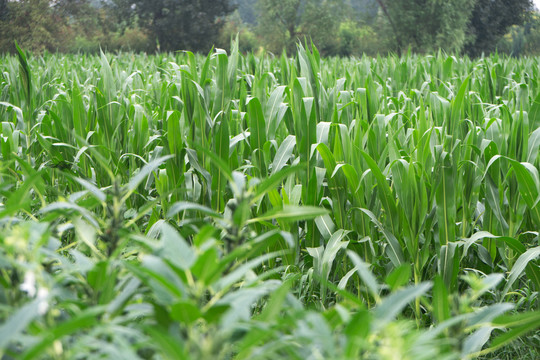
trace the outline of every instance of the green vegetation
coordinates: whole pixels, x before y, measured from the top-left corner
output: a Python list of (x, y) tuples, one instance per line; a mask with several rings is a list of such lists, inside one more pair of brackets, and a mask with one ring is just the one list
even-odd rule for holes
[(444, 49), (449, 52), (454, 53), (464, 52), (473, 56), (480, 56), (483, 52), (489, 53), (497, 49), (498, 42), (508, 31), (512, 25), (522, 25), (531, 14), (533, 5), (531, 0), (516, 0), (512, 1), (500, 0), (417, 0), (395, 1), (377, 0), (391, 27), (396, 43), (396, 50), (400, 53), (409, 46), (414, 52), (431, 52), (438, 49)]
[(298, 46), (294, 58), (242, 55), (234, 44), (230, 54), (217, 50), (205, 57), (187, 52), (150, 56), (133, 54), (89, 56), (46, 55), (28, 58), (24, 52), (0, 59), (0, 354), (3, 359), (361, 359), (458, 359), (465, 358), (535, 359), (540, 356), (539, 266), (540, 244), (540, 67), (538, 58), (515, 59), (495, 56), (475, 61), (444, 55), (339, 59), (321, 59), (317, 50)]
[(214, 45), (223, 25), (223, 21), (218, 20), (231, 13), (233, 9), (228, 0), (200, 0), (196, 1), (190, 0), (163, 1), (147, 0), (116, 0), (114, 10), (125, 9), (119, 13), (121, 17), (131, 19), (153, 36), (157, 43), (157, 50), (170, 51), (181, 49), (188, 49), (192, 51), (208, 51)]
[(323, 56), (340, 56), (385, 55), (391, 53), (404, 54), (408, 51), (420, 54), (432, 53), (441, 49), (451, 54), (465, 54), (475, 57), (497, 50), (515, 56), (540, 54), (538, 43), (540, 32), (536, 11), (531, 0), (337, 0), (55, 0), (0, 0), (0, 52), (16, 54), (13, 39), (33, 53), (53, 52), (68, 53), (99, 53), (100, 49), (104, 51), (163, 52), (182, 50), (207, 53), (214, 47), (229, 49), (231, 39), (238, 37), (241, 53), (269, 51), (279, 56), (284, 50), (290, 54), (295, 53), (297, 41), (313, 41)]

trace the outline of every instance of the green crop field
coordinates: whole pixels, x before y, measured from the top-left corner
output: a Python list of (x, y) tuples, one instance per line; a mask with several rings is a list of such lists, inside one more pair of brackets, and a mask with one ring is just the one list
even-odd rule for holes
[(299, 46), (293, 57), (258, 56), (214, 50), (208, 57), (186, 53), (147, 55), (122, 54), (30, 56), (24, 53), (0, 57), (0, 359), (538, 359), (540, 355), (540, 58), (491, 57), (475, 60), (444, 55), (338, 59), (321, 59), (315, 48)]

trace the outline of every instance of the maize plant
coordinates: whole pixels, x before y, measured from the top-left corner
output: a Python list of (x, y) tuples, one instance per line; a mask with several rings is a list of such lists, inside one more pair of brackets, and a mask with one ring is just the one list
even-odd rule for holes
[(123, 54), (31, 56), (19, 48), (17, 56), (0, 56), (0, 357), (4, 359), (329, 359), (538, 358), (540, 345), (540, 59), (493, 56), (474, 60), (444, 54), (322, 59), (314, 45), (299, 45), (294, 57), (242, 54), (234, 42), (230, 54), (217, 48), (206, 56), (186, 52), (153, 55)]

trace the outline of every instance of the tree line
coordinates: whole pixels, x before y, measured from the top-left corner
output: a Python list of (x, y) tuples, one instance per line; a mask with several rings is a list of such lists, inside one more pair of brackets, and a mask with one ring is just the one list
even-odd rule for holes
[(238, 36), (241, 51), (258, 51), (263, 49), (276, 53), (294, 50), (297, 41), (307, 39), (314, 42), (322, 54), (344, 56), (368, 54), (402, 53), (406, 51), (426, 53), (442, 49), (451, 53), (476, 56), (497, 50), (517, 55), (537, 53), (540, 49), (540, 21), (531, 0), (261, 0), (6, 0), (0, 0), (0, 52), (13, 51), (13, 39), (32, 52), (94, 52), (100, 49), (140, 51), (147, 52), (185, 50), (207, 52), (214, 46), (227, 48), (232, 37)]

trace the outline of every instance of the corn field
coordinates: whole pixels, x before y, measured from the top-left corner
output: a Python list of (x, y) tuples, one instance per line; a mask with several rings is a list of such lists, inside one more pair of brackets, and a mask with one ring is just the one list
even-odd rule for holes
[(294, 57), (242, 55), (234, 45), (230, 54), (218, 49), (206, 56), (189, 53), (146, 55), (125, 54), (29, 56), (21, 49), (17, 55), (0, 57), (0, 357), (4, 359), (345, 359), (534, 359), (540, 357), (540, 174), (540, 58), (517, 59), (495, 56), (474, 60), (445, 55), (338, 59), (321, 59), (315, 47), (299, 45)]

